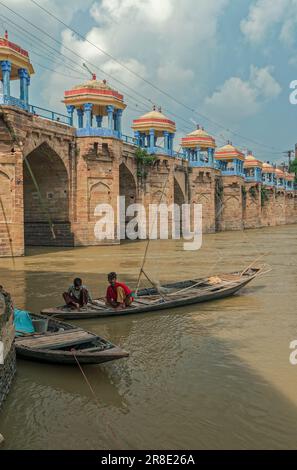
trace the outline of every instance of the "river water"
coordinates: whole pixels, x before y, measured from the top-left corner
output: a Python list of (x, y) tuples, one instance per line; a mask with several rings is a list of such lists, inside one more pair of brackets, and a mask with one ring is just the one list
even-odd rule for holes
[[(297, 367), (289, 363), (289, 343), (297, 337), (297, 225), (242, 232), (229, 232), (204, 236), (202, 249), (194, 252), (185, 252), (181, 241), (151, 241), (146, 269), (155, 280), (166, 281), (189, 278), (242, 268), (264, 252), (273, 270), (265, 276), (257, 279), (238, 295), (227, 299), (166, 312), (77, 322), (81, 326), (109, 339), (131, 353), (130, 357), (106, 365), (83, 367), (97, 397), (95, 401), (78, 368), (37, 364), (19, 360), (16, 381), (0, 415), (0, 431), (5, 437), (5, 449), (225, 449), (297, 448)], [(30, 249), (26, 258), (0, 260), (0, 282), (11, 292), (18, 307), (35, 311), (61, 303), (61, 293), (76, 275), (81, 275), (94, 296), (104, 294), (107, 272), (115, 269), (130, 286), (135, 286), (139, 267), (145, 249), (145, 241), (118, 246), (65, 249)]]

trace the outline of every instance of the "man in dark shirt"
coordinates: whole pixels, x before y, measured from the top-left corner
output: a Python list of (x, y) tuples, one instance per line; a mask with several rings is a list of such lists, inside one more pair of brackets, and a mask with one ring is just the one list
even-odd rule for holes
[(69, 287), (68, 292), (63, 292), (63, 297), (67, 305), (72, 308), (78, 309), (85, 306), (90, 302), (93, 302), (89, 291), (86, 286), (82, 285), (82, 281), (80, 278), (76, 278), (71, 286)]

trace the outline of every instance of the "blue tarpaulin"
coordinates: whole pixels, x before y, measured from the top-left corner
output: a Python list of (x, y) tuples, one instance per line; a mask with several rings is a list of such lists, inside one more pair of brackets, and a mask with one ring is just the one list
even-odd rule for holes
[(20, 336), (23, 333), (33, 333), (35, 332), (32, 321), (28, 312), (26, 311), (20, 310), (15, 308), (14, 311), (14, 324), (16, 332), (16, 336)]

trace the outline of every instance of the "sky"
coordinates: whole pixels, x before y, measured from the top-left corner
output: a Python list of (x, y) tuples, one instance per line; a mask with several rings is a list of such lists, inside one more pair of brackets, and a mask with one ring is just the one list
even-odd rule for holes
[(152, 109), (153, 104), (162, 107), (162, 111), (177, 123), (175, 147), (179, 147), (180, 137), (195, 129), (198, 124), (215, 137), (219, 147), (229, 140), (242, 150), (249, 150), (260, 159), (279, 163), (284, 161), (283, 151), (294, 149), (297, 138), (297, 106), (290, 103), (290, 83), (297, 78), (297, 0), (64, 0), (35, 0), (41, 5), (94, 44), (90, 44), (50, 16), (30, 0), (0, 0), (0, 28), (1, 36), (7, 28), (10, 39), (29, 51), (36, 74), (31, 79), (30, 100), (31, 104), (64, 113), (63, 91), (88, 79), (90, 74), (81, 66), (85, 61), (99, 79), (107, 79), (108, 83), (124, 94), (127, 105), (123, 118), (124, 132), (132, 136), (131, 121)]

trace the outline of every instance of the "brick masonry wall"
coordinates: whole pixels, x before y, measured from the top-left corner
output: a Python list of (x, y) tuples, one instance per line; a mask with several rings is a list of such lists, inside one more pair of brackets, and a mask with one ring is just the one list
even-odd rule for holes
[[(221, 176), (220, 171), (209, 168), (189, 168), (187, 162), (180, 159), (157, 155), (155, 163), (147, 169), (145, 178), (139, 176), (135, 154), (135, 147), (113, 138), (76, 138), (74, 128), (29, 114), (16, 108), (0, 106), (0, 256), (22, 256), (25, 252), (25, 245), (66, 246), (82, 246), (118, 243), (117, 239), (97, 240), (93, 230), (100, 217), (94, 213), (98, 204), (105, 203), (113, 207), (116, 221), (118, 196), (126, 196), (126, 204), (137, 202), (143, 203), (147, 209), (150, 203), (159, 203), (163, 191), (162, 202), (170, 205), (174, 203), (180, 207), (185, 202), (200, 203), (203, 207), (203, 231), (237, 230), (297, 222), (297, 199), (289, 194), (277, 194), (276, 189), (267, 190), (265, 201), (261, 203), (261, 190), (255, 195), (253, 188), (258, 186), (245, 183), (241, 177)], [(24, 160), (27, 160), (38, 184), (39, 195)], [(49, 218), (53, 222), (55, 238), (49, 227)]]
[(221, 228), (223, 231), (234, 230), (243, 230), (243, 191), (244, 183), (243, 178), (236, 176), (223, 176), (223, 201), (221, 223)]
[(0, 364), (0, 408), (10, 389), (16, 370), (16, 361), (14, 343), (14, 331), (13, 322), (12, 307), (9, 296), (1, 290), (0, 295), (0, 340), (4, 347), (4, 364)]
[(253, 183), (246, 183), (244, 187), (245, 191), (243, 193), (243, 218), (244, 228), (248, 229), (261, 227), (261, 185)]

